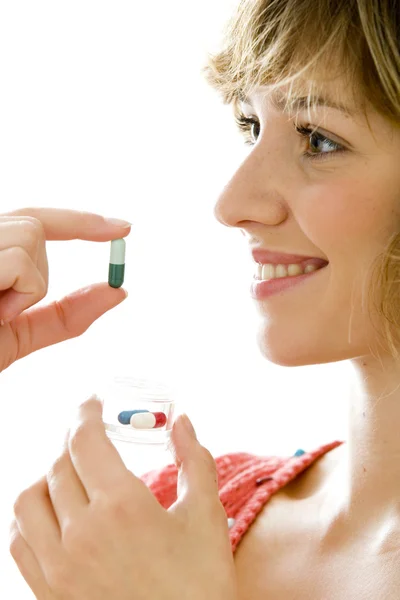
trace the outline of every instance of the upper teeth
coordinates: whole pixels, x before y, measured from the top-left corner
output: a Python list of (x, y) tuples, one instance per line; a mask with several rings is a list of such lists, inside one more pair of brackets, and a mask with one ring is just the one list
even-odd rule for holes
[(284, 265), (280, 264), (276, 265), (272, 264), (258, 264), (257, 267), (256, 279), (267, 280), (271, 279), (291, 276), (295, 276), (303, 274), (312, 272), (322, 267), (310, 264), (304, 267), (303, 265), (299, 264), (294, 264)]

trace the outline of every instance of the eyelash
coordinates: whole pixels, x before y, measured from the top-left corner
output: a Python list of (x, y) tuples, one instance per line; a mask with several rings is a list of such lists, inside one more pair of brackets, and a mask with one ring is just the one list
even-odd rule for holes
[[(304, 138), (308, 138), (309, 140), (313, 137), (322, 142), (327, 142), (330, 147), (334, 149), (333, 151), (318, 153), (312, 153), (306, 152), (302, 154), (312, 160), (323, 160), (329, 157), (333, 154), (341, 153), (346, 151), (346, 148), (323, 135), (308, 128), (301, 126), (295, 126), (294, 127), (297, 133)], [(259, 123), (256, 119), (248, 117), (241, 113), (235, 116), (235, 120), (240, 130), (245, 136), (245, 144), (252, 146), (255, 145), (249, 134), (250, 134), (252, 125), (259, 125)]]

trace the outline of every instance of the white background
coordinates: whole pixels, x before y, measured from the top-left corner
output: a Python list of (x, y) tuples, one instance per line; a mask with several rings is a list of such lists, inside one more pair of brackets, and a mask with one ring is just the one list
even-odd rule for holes
[[(0, 212), (31, 205), (82, 209), (133, 222), (127, 244), (125, 285), (129, 299), (95, 323), (82, 337), (41, 351), (20, 361), (0, 375), (1, 459), (0, 532), (0, 599), (21, 600), (32, 596), (8, 553), (8, 530), (13, 502), (20, 491), (45, 473), (58, 452), (77, 405), (97, 389), (99, 374), (151, 375), (175, 387), (176, 397), (195, 425), (200, 441), (216, 455), (234, 451), (291, 455), (300, 447), (306, 450), (347, 436), (348, 363), (287, 369), (268, 363), (261, 357), (255, 339), (260, 320), (249, 292), (254, 267), (244, 238), (239, 231), (222, 227), (211, 213), (218, 194), (248, 152), (235, 128), (231, 111), (205, 83), (200, 72), (208, 51), (213, 51), (233, 0), (218, 0), (153, 2), (84, 0), (64, 2), (17, 1), (0, 3)], [(107, 279), (109, 243), (49, 242), (50, 286), (46, 303), (87, 284)]]

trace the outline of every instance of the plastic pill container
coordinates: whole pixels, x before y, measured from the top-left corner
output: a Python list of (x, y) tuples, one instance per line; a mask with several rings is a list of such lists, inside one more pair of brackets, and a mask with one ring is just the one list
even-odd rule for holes
[[(167, 444), (169, 440), (175, 415), (175, 403), (173, 399), (173, 392), (168, 386), (157, 380), (124, 376), (117, 376), (101, 384), (98, 394), (103, 401), (103, 419), (106, 433), (117, 449), (126, 465), (134, 474), (139, 476), (148, 471), (173, 463), (173, 459)], [(163, 424), (154, 428), (135, 428), (126, 418), (124, 424), (120, 422), (122, 416), (134, 411), (152, 413), (152, 415), (158, 415), (157, 420)]]

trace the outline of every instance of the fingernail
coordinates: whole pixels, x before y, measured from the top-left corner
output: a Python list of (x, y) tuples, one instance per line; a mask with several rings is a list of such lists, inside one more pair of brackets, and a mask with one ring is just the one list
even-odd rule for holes
[(113, 226), (122, 227), (126, 228), (131, 226), (131, 223), (127, 221), (113, 218), (105, 218), (104, 220), (109, 224)]
[(188, 416), (184, 413), (181, 416), (181, 421), (182, 425), (187, 433), (192, 437), (195, 439), (197, 439), (196, 433), (194, 428)]
[(17, 314), (13, 314), (12, 316), (1, 320), (1, 326), (5, 326), (4, 325), (9, 323), (15, 319), (20, 313), (15, 313)]

